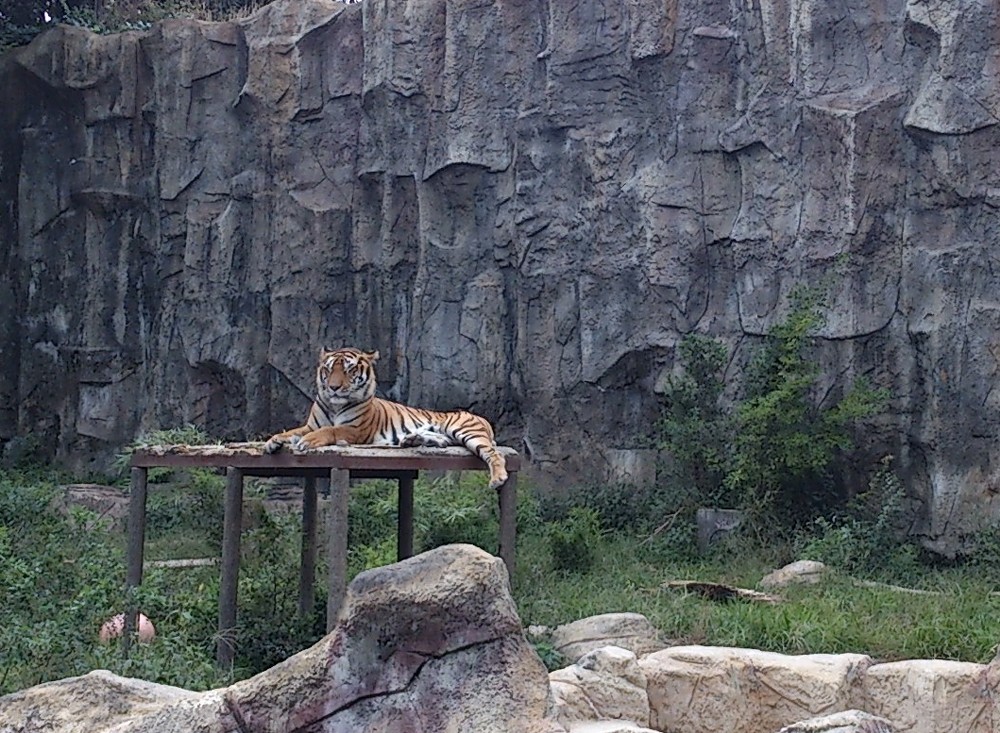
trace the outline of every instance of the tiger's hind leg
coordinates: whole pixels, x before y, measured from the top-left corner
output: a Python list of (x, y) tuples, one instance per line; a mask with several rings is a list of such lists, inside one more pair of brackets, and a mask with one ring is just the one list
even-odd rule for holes
[(490, 473), (489, 488), (497, 490), (506, 483), (508, 476), (506, 469), (506, 460), (499, 452), (495, 444), (482, 449), (479, 452), (480, 457), (487, 463)]
[(427, 428), (423, 428), (402, 437), (399, 442), (399, 447), (450, 447), (460, 444), (446, 434)]

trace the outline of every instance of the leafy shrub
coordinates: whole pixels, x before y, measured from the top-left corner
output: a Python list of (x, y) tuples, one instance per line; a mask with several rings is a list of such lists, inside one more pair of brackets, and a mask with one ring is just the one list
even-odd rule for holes
[(5, 622), (0, 627), (0, 693), (68, 674), (78, 674), (88, 670), (86, 659), (96, 640), (96, 632), (102, 622), (122, 603), (124, 568), (120, 549), (109, 541), (106, 529), (90, 530), (97, 522), (97, 514), (77, 508), (69, 518), (56, 515), (49, 506), (57, 491), (55, 485), (24, 480), (17, 475), (0, 475), (0, 584), (4, 591)]
[(586, 508), (597, 516), (601, 529), (609, 532), (644, 533), (652, 530), (656, 526), (663, 514), (664, 509), (660, 488), (653, 486), (637, 486), (615, 483), (596, 483), (578, 487), (571, 494), (549, 494), (538, 500), (538, 512), (543, 521), (556, 522), (566, 519), (574, 508)]
[(664, 413), (658, 427), (658, 443), (674, 460), (665, 484), (673, 511), (688, 508), (688, 504), (743, 509), (759, 534), (776, 538), (789, 529), (843, 506), (844, 498), (831, 470), (836, 460), (856, 447), (852, 429), (858, 421), (876, 414), (886, 403), (888, 391), (872, 388), (863, 380), (855, 381), (836, 404), (825, 406), (815, 396), (821, 368), (809, 355), (816, 331), (823, 321), (820, 290), (801, 288), (792, 293), (790, 314), (773, 326), (746, 371), (741, 397), (728, 415), (720, 406), (722, 391), (721, 371), (725, 361), (725, 350), (704, 337), (687, 337), (679, 347), (683, 375), (670, 380), (664, 399)]
[(735, 429), (733, 418), (723, 409), (720, 401), (724, 390), (723, 374), (727, 360), (727, 353), (724, 345), (706, 336), (691, 334), (684, 337), (678, 347), (681, 374), (670, 377), (663, 399), (662, 416), (658, 424), (658, 444), (669, 453), (669, 464), (663, 472), (675, 495), (682, 486), (684, 505), (690, 500), (699, 505), (726, 507), (738, 505), (724, 483)]
[(147, 531), (152, 539), (182, 530), (199, 534), (214, 545), (221, 543), (224, 518), (224, 502), (225, 478), (211, 469), (195, 468), (183, 474), (187, 480), (184, 485), (150, 492), (147, 502)]
[(917, 548), (905, 537), (913, 513), (907, 505), (905, 489), (891, 466), (891, 457), (886, 457), (870, 481), (868, 489), (854, 498), (839, 515), (831, 519), (820, 517), (813, 522), (810, 531), (801, 534), (798, 543), (801, 549), (798, 554), (805, 559), (818, 560), (851, 574), (868, 574), (887, 570), (905, 573), (914, 569), (917, 561)]
[(581, 507), (571, 509), (567, 518), (561, 521), (549, 523), (547, 532), (549, 545), (555, 569), (567, 572), (586, 572), (593, 566), (601, 541), (599, 517), (594, 510)]
[(747, 375), (746, 394), (736, 411), (738, 430), (732, 465), (725, 482), (741, 499), (742, 507), (760, 521), (792, 526), (835, 508), (842, 500), (829, 473), (839, 453), (854, 448), (854, 438), (850, 429), (857, 421), (873, 415), (883, 407), (888, 397), (887, 390), (873, 390), (863, 379), (855, 382), (836, 405), (824, 407), (814, 401), (813, 395), (820, 373), (818, 364), (807, 357), (816, 329), (824, 322), (820, 308), (821, 291), (801, 288), (793, 292), (790, 314), (771, 329), (765, 344), (753, 361)]
[[(132, 454), (137, 450), (155, 446), (174, 445), (208, 445), (217, 442), (200, 428), (192, 424), (179, 427), (153, 430), (144, 432), (118, 454), (114, 463), (114, 468), (117, 474), (121, 476), (126, 475)], [(154, 482), (172, 474), (171, 469), (155, 468), (149, 471), (148, 480)]]
[(549, 641), (537, 641), (532, 643), (533, 648), (549, 672), (564, 668), (568, 664), (566, 659)]

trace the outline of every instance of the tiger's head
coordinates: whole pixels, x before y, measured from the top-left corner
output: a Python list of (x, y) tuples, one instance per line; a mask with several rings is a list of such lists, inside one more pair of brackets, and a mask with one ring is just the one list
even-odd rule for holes
[(366, 352), (353, 348), (346, 348), (331, 350), (323, 348), (320, 353), (316, 376), (317, 395), (320, 402), (332, 406), (340, 406), (363, 402), (373, 397), (376, 390), (376, 379), (373, 365), (379, 358), (379, 351)]

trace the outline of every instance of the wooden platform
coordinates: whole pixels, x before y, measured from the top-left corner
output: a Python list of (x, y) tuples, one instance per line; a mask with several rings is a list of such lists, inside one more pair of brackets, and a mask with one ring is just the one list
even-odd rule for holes
[[(198, 446), (177, 445), (144, 447), (132, 453), (126, 586), (135, 587), (142, 583), (148, 469), (154, 467), (215, 467), (227, 470), (219, 611), (219, 638), (216, 655), (221, 666), (232, 665), (238, 641), (235, 637), (244, 476), (287, 476), (304, 478), (302, 548), (299, 590), (299, 612), (305, 614), (312, 608), (316, 557), (317, 515), (316, 478), (329, 478), (331, 507), (328, 516), (329, 556), (327, 629), (334, 627), (346, 590), (348, 503), (350, 479), (396, 479), (398, 486), (397, 556), (400, 560), (413, 555), (413, 483), (420, 470), (487, 471), (487, 467), (480, 459), (461, 447), (437, 448), (327, 447), (304, 453), (282, 452), (265, 455), (262, 443), (231, 443), (222, 445)], [(514, 570), (516, 531), (516, 484), (521, 458), (512, 448), (500, 447), (509, 475), (508, 481), (497, 490), (500, 515), (500, 554), (511, 576)], [(138, 609), (129, 609), (126, 632), (132, 630)], [(485, 475), (482, 490), (489, 491)], [(131, 633), (125, 633), (126, 646)]]

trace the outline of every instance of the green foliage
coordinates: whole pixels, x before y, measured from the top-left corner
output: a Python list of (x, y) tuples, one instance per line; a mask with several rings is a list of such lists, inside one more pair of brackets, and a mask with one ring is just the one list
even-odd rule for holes
[(88, 670), (86, 659), (94, 644), (96, 629), (116, 606), (122, 591), (123, 568), (115, 548), (108, 540), (105, 528), (90, 529), (96, 523), (96, 514), (76, 509), (70, 517), (60, 516), (50, 508), (58, 490), (54, 484), (37, 482), (15, 474), (0, 474), (0, 585), (4, 590), (5, 621), (0, 627), (0, 692), (37, 683), (61, 674), (77, 674)]
[(819, 516), (808, 530), (800, 535), (798, 555), (804, 559), (818, 560), (853, 575), (870, 575), (880, 571), (893, 570), (901, 574), (914, 570), (917, 565), (917, 548), (907, 539), (906, 534), (912, 513), (907, 506), (905, 490), (891, 466), (891, 458), (886, 456), (870, 482), (868, 490), (853, 498), (841, 514), (831, 519)]
[(828, 473), (840, 451), (847, 451), (855, 447), (851, 428), (857, 421), (878, 413), (888, 399), (888, 391), (872, 389), (863, 379), (854, 383), (837, 404), (827, 407), (817, 404), (812, 397), (820, 374), (818, 363), (809, 359), (809, 350), (815, 331), (823, 322), (820, 306), (822, 292), (810, 289), (793, 291), (790, 314), (773, 327), (763, 348), (751, 364), (746, 383), (746, 397), (736, 408), (738, 430), (732, 465), (725, 482), (741, 499), (741, 508), (751, 512), (757, 521), (772, 522), (776, 519), (785, 526), (808, 520), (835, 507), (840, 499)]
[[(0, 695), (40, 682), (99, 668), (190, 689), (208, 689), (246, 677), (315, 642), (324, 632), (325, 595), (322, 568), (318, 573), (315, 606), (302, 620), (296, 610), (300, 537), (297, 515), (258, 515), (244, 531), (239, 593), (238, 668), (220, 671), (214, 664), (219, 584), (218, 568), (149, 568), (133, 600), (156, 623), (157, 637), (152, 643), (136, 645), (126, 660), (117, 645), (102, 646), (96, 638), (101, 622), (125, 607), (123, 536), (94, 525), (95, 517), (84, 511), (69, 518), (51, 509), (58, 489), (51, 477), (0, 472), (0, 588), (4, 588), (5, 621), (0, 630)], [(990, 595), (995, 583), (975, 562), (970, 568), (926, 569), (916, 563), (887, 563), (879, 578), (936, 592), (920, 596), (862, 587), (835, 576), (817, 586), (789, 589), (782, 605), (720, 604), (662, 587), (667, 579), (699, 579), (751, 587), (781, 560), (778, 552), (743, 543), (738, 550), (695, 560), (665, 552), (662, 547), (627, 533), (601, 534), (595, 511), (579, 510), (554, 525), (541, 522), (531, 492), (521, 491), (517, 570), (512, 586), (523, 623), (553, 626), (597, 613), (633, 611), (645, 614), (665, 636), (682, 642), (743, 646), (788, 653), (861, 652), (883, 659), (940, 657), (973, 661), (988, 661), (1000, 630), (1000, 597)], [(875, 557), (890, 545), (896, 520), (905, 514), (894, 497), (903, 494), (887, 463), (851, 506), (855, 520), (874, 517), (867, 529), (855, 531), (851, 541), (872, 543), (863, 553)], [(395, 560), (395, 521), (385, 511), (358, 531), (368, 539), (362, 547), (351, 545), (352, 567)], [(475, 476), (464, 485), (417, 482), (416, 495), (441, 493), (472, 506), (496, 498)], [(364, 519), (354, 510), (383, 503), (393, 486), (362, 483), (352, 488), (351, 523), (355, 530)], [(151, 540), (150, 555), (177, 534), (201, 530), (179, 522), (166, 537)], [(563, 664), (549, 644), (538, 642), (535, 648), (551, 670)], [(561, 547), (557, 561), (551, 542), (557, 533)], [(589, 553), (585, 573), (578, 560)], [(984, 536), (983, 559), (990, 544)]]
[(3, 447), (2, 454), (0, 454), (0, 466), (24, 472), (44, 465), (47, 448), (46, 442), (40, 435), (34, 434), (13, 436)]
[(583, 508), (593, 511), (598, 518), (601, 529), (610, 532), (642, 533), (652, 531), (663, 516), (665, 507), (661, 490), (654, 486), (637, 486), (605, 482), (576, 487), (571, 494), (548, 494), (538, 500), (537, 511), (543, 521), (552, 522), (566, 519), (574, 508)]
[[(200, 428), (192, 424), (188, 424), (183, 426), (164, 429), (159, 429), (143, 432), (116, 457), (114, 468), (119, 475), (125, 475), (127, 471), (132, 454), (137, 450), (156, 446), (177, 445), (209, 445), (217, 442), (210, 437)], [(150, 471), (149, 481), (154, 481), (154, 471), (160, 477), (171, 474), (169, 470), (155, 470)]]
[(181, 531), (198, 533), (214, 546), (221, 542), (224, 513), (223, 501), (225, 481), (223, 477), (209, 469), (196, 468), (182, 474), (187, 478), (185, 490), (176, 490), (175, 486), (150, 492), (147, 502), (147, 533), (151, 539), (159, 539)]
[(594, 510), (581, 507), (572, 508), (565, 520), (550, 523), (547, 529), (548, 539), (554, 567), (557, 571), (573, 573), (584, 573), (589, 571), (593, 565), (601, 544), (600, 519)]
[(995, 525), (977, 533), (964, 559), (967, 565), (974, 569), (981, 577), (995, 584), (1000, 582), (1000, 526)]
[(660, 445), (669, 451), (671, 462), (668, 479), (671, 484), (685, 486), (688, 497), (705, 506), (734, 506), (734, 498), (728, 495), (724, 481), (734, 429), (733, 418), (724, 411), (720, 403), (724, 388), (723, 374), (727, 359), (725, 346), (711, 338), (696, 334), (688, 334), (678, 345), (679, 360), (683, 367), (682, 374), (670, 377), (665, 394), (662, 415), (658, 427)]
[(658, 444), (672, 456), (673, 464), (667, 474), (666, 489), (676, 510), (691, 514), (691, 505), (744, 509), (756, 530), (775, 538), (788, 529), (835, 510), (844, 500), (831, 474), (835, 461), (855, 448), (854, 425), (885, 407), (888, 391), (872, 388), (863, 380), (856, 381), (834, 405), (820, 404), (815, 395), (821, 369), (810, 353), (816, 330), (823, 322), (821, 290), (801, 288), (792, 293), (790, 313), (773, 327), (748, 367), (740, 399), (728, 414), (720, 405), (723, 388), (721, 373), (725, 363), (725, 348), (700, 335), (686, 338), (679, 348), (683, 374), (670, 380), (665, 394), (663, 416), (658, 427)]
[(544, 641), (532, 642), (533, 648), (545, 666), (547, 670), (551, 672), (565, 667), (570, 663), (550, 642)]

